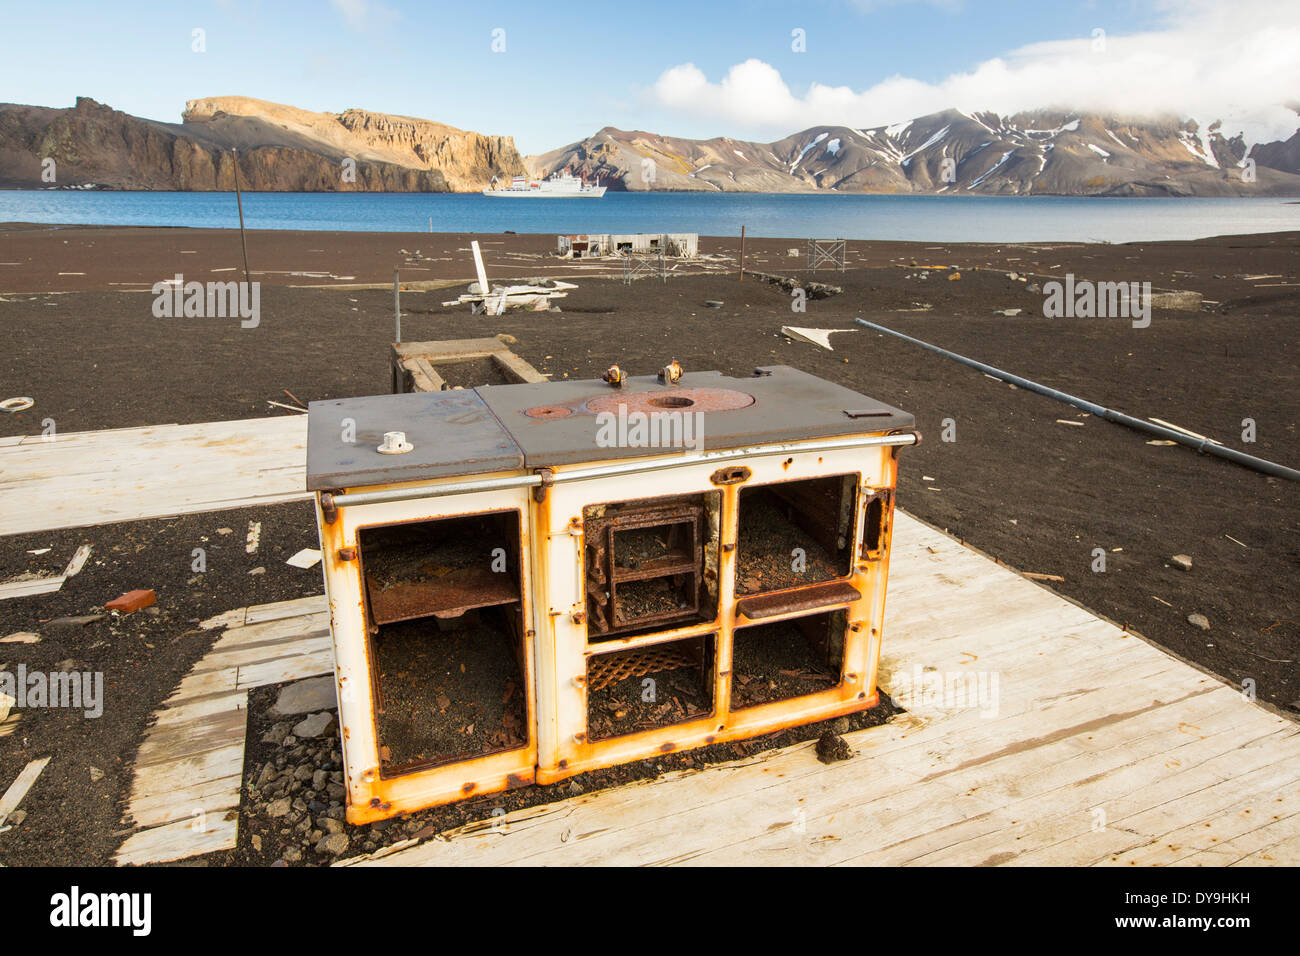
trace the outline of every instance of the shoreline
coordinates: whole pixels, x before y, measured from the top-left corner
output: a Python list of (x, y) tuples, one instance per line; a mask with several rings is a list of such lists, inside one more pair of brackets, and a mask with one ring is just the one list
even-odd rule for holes
[[(621, 259), (571, 260), (556, 257), (556, 233), (470, 232), (362, 232), (327, 230), (248, 230), (247, 239), (250, 278), (267, 286), (346, 288), (360, 285), (392, 287), (395, 269), (405, 287), (416, 288), (474, 281), (475, 271), (469, 243), (479, 241), (490, 281), (516, 281), (542, 275), (568, 280), (622, 277)], [(155, 283), (179, 275), (205, 281), (243, 279), (243, 252), (237, 228), (0, 223), (0, 295), (104, 291), (148, 291)], [(1226, 248), (1291, 246), (1300, 240), (1300, 231), (1227, 235), (1201, 239), (1122, 243), (1086, 242), (1013, 242), (948, 243), (905, 240), (847, 240), (847, 269), (908, 269), (913, 265), (942, 264), (965, 270), (1015, 271), (1044, 278), (1064, 275), (1067, 249), (1085, 272), (1099, 279), (1150, 279), (1158, 289), (1174, 290), (1184, 276), (1211, 275), (1197, 290), (1211, 300), (1230, 297), (1237, 290), (1216, 278), (1215, 260)], [(745, 238), (745, 270), (804, 276), (806, 238)], [(740, 237), (701, 235), (698, 261), (668, 261), (674, 275), (708, 274), (736, 276), (739, 269)], [(824, 267), (808, 277), (835, 284), (839, 271)]]

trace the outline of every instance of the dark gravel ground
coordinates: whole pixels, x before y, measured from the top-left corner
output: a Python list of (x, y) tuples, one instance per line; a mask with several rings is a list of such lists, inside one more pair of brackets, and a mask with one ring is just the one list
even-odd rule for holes
[[(1261, 700), (1293, 715), (1300, 712), (1300, 518), (1295, 485), (1184, 448), (1147, 445), (1147, 437), (989, 378), (915, 346), (865, 330), (834, 336), (835, 352), (785, 339), (782, 324), (848, 329), (855, 314), (1131, 414), (1163, 418), (1264, 458), (1300, 465), (1297, 310), (1300, 288), (1264, 287), (1246, 275), (1300, 276), (1300, 235), (1285, 235), (1129, 246), (863, 246), (863, 266), (831, 277), (845, 292), (793, 314), (789, 297), (774, 285), (727, 276), (675, 277), (666, 283), (581, 280), (560, 313), (524, 313), (489, 319), (436, 305), (445, 293), (409, 293), (403, 333), (411, 340), (511, 334), (517, 353), (556, 377), (596, 378), (613, 361), (640, 375), (675, 358), (688, 368), (744, 375), (757, 365), (785, 362), (914, 412), (926, 441), (901, 453), (899, 505), (1018, 569), (1063, 575), (1055, 589), (1238, 685), (1251, 678)], [(286, 506), (10, 537), (0, 549), (0, 577), (57, 571), (83, 541), (95, 547), (88, 567), (55, 594), (0, 602), (0, 634), (38, 630), (40, 644), (0, 646), (0, 662), (48, 668), (63, 660), (105, 675), (106, 714), (96, 721), (51, 710), (25, 712), (18, 733), (0, 740), (0, 780), (10, 780), (34, 755), (55, 755), (23, 806), (28, 819), (0, 839), (0, 863), (104, 864), (120, 840), (120, 814), (133, 754), (150, 714), (215, 637), (193, 622), (234, 607), (320, 593), (319, 570), (289, 569), (283, 559), (316, 540), (309, 506)], [(46, 417), (66, 431), (284, 414), (265, 403), (292, 391), (302, 402), (385, 391), (392, 322), (390, 291), (264, 288), (258, 329), (219, 320), (154, 320), (148, 293), (96, 291), (0, 296), (0, 392), (35, 398), (31, 411), (0, 416), (0, 435), (38, 434)], [(1199, 313), (1157, 312), (1145, 330), (1120, 319), (1044, 319), (1041, 298), (1004, 275), (1011, 271), (1153, 281), (1157, 288), (1194, 288), (1213, 300)], [(54, 617), (88, 613), (127, 589), (156, 588), (158, 608), (72, 630), (41, 626)], [(433, 816), (439, 829), (528, 798), (516, 791), (442, 809)], [(700, 751), (610, 771), (589, 785), (603, 785), (709, 757)], [(962, 280), (918, 279), (912, 261), (959, 266)], [(261, 552), (250, 556), (239, 546), (250, 519), (263, 522)], [(191, 549), (209, 545), (208, 572), (193, 582)], [(266, 760), (252, 730), (248, 767)], [(1194, 557), (1190, 573), (1168, 563), (1177, 552)], [(1257, 442), (1241, 442), (1245, 418), (1256, 422)], [(1091, 570), (1096, 547), (1107, 552), (1105, 573)], [(1186, 622), (1191, 612), (1208, 616), (1209, 632)], [(567, 794), (567, 783), (536, 790), (548, 798)], [(956, 441), (940, 438), (950, 418)], [(775, 254), (758, 268), (782, 268)], [(1021, 307), (1014, 319), (993, 311)], [(216, 533), (233, 528), (229, 546)]]

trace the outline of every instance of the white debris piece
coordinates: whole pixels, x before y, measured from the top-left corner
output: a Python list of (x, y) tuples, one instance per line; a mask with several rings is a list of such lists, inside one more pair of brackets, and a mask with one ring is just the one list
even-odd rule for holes
[(783, 326), (781, 332), (789, 338), (820, 346), (828, 350), (834, 351), (828, 338), (833, 332), (853, 332), (858, 330), (852, 329), (826, 329)]
[(251, 554), (256, 553), (260, 544), (261, 523), (256, 521), (249, 521), (249, 529), (246, 538), (246, 553)]
[(320, 562), (322, 554), (320, 550), (304, 548), (288, 559), (286, 563), (294, 567), (306, 569), (314, 566)]

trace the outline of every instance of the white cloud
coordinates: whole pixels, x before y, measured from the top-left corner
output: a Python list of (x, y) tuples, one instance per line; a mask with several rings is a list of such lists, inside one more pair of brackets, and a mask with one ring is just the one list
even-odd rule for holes
[(1300, 98), (1300, 5), (1293, 0), (1244, 0), (1216, 3), (1209, 0), (1167, 0), (1160, 5), (1167, 15), (1163, 28), (1138, 34), (1052, 40), (1027, 45), (933, 84), (895, 74), (864, 90), (814, 83), (801, 95), (791, 90), (776, 68), (756, 58), (735, 65), (715, 83), (691, 62), (665, 70), (651, 89), (651, 97), (662, 105), (700, 116), (724, 119), (756, 131), (786, 133), (822, 123), (871, 128), (950, 108), (1010, 113), (1053, 105), (1130, 116), (1174, 114), (1210, 121), (1223, 118), (1228, 135), (1243, 129), (1251, 142), (1290, 136), (1296, 130), (1296, 114), (1284, 106)]

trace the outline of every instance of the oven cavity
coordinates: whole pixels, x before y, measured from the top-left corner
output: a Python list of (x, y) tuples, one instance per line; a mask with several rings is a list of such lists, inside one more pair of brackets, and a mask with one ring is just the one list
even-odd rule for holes
[(367, 609), (381, 775), (392, 776), (528, 745), (524, 612), (521, 591), (520, 515), (517, 510), (361, 528), (358, 538)]

